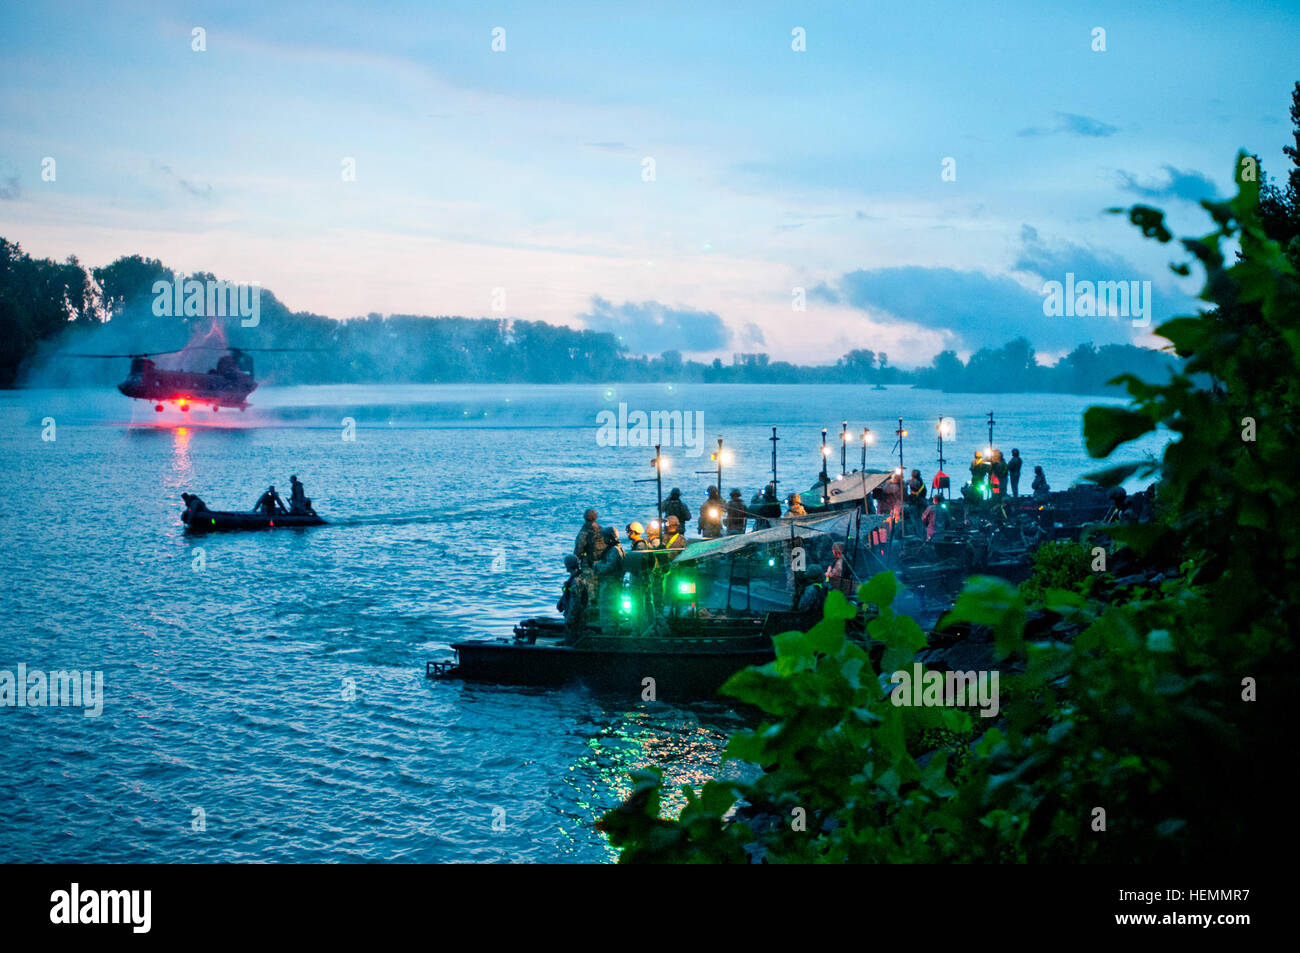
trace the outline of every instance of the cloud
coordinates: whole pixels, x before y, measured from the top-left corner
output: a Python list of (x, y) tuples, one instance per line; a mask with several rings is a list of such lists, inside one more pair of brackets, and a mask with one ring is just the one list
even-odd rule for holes
[(1181, 170), (1170, 165), (1163, 165), (1162, 170), (1168, 181), (1163, 183), (1153, 182), (1144, 185), (1138, 182), (1134, 175), (1123, 170), (1117, 172), (1120, 188), (1145, 198), (1156, 199), (1174, 198), (1192, 202), (1198, 202), (1203, 199), (1214, 200), (1218, 198), (1218, 189), (1208, 177), (1195, 170)]
[(766, 340), (762, 328), (757, 324), (753, 322), (747, 322), (742, 329), (742, 343), (746, 346), (765, 346)]
[(1090, 117), (1057, 111), (1057, 125), (1050, 127), (1030, 127), (1020, 130), (1017, 135), (1023, 137), (1044, 136), (1062, 133), (1086, 137), (1108, 137), (1118, 132), (1118, 127)]
[[(1009, 271), (1029, 273), (1037, 278), (1025, 285), (1008, 274), (918, 266), (861, 269), (844, 274), (838, 281), (810, 288), (809, 299), (866, 311), (878, 323), (884, 315), (894, 321), (940, 332), (958, 350), (1000, 345), (1017, 336), (1025, 336), (1038, 350), (1049, 352), (1069, 350), (1079, 343), (1126, 343), (1147, 332), (1133, 327), (1129, 319), (1105, 316), (1065, 318), (1044, 315), (1042, 285), (1045, 281), (1064, 281), (1071, 272), (1077, 281), (1144, 281), (1153, 279), (1130, 262), (1108, 251), (1070, 243), (1047, 243), (1032, 226), (1024, 225), (1020, 234), (1021, 246)], [(1166, 291), (1152, 283), (1152, 325), (1195, 307), (1194, 299), (1184, 293)]]
[(178, 179), (177, 181), (179, 186), (191, 195), (201, 198), (208, 199), (212, 197), (213, 191), (211, 185), (199, 186), (185, 179)]
[(834, 297), (840, 302), (870, 313), (878, 320), (882, 311), (898, 320), (945, 333), (961, 348), (970, 349), (998, 344), (1022, 334), (1036, 344), (1060, 344), (1057, 331), (1048, 325), (1042, 309), (1042, 297), (1010, 277), (982, 272), (915, 266), (854, 270), (841, 278), (838, 289), (813, 289), (816, 297)]
[(598, 296), (593, 296), (590, 312), (578, 315), (589, 329), (613, 333), (631, 352), (657, 354), (667, 350), (698, 352), (718, 350), (727, 346), (731, 336), (727, 327), (717, 313), (669, 307), (656, 301), (628, 302), (618, 305)]
[(585, 144), (588, 148), (604, 151), (619, 152), (628, 152), (632, 151), (631, 147), (625, 143), (620, 141), (600, 141), (598, 142), (589, 142)]
[(0, 200), (11, 201), (19, 199), (21, 195), (21, 191), (19, 179), (17, 174), (12, 174), (5, 177), (2, 183), (0, 183)]

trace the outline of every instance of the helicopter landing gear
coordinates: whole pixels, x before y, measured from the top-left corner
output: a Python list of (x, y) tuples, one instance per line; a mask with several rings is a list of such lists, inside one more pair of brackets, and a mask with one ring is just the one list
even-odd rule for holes
[(155, 411), (160, 413), (164, 411), (164, 406), (160, 403), (154, 406)]

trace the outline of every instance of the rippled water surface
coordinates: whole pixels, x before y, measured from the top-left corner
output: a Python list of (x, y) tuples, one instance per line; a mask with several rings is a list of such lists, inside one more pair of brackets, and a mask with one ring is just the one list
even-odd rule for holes
[[(102, 670), (105, 706), (97, 719), (72, 709), (0, 708), (0, 861), (605, 861), (613, 854), (592, 822), (628, 791), (627, 772), (651, 761), (665, 766), (676, 783), (699, 783), (715, 772), (727, 735), (743, 722), (721, 702), (672, 703), (425, 680), (425, 660), (449, 657), (452, 641), (505, 635), (519, 617), (553, 611), (562, 564), (587, 505), (619, 527), (654, 510), (648, 449), (598, 445), (595, 414), (604, 408), (703, 411), (705, 448), (698, 457), (674, 446), (672, 478), (695, 511), (707, 482), (708, 452), (721, 432), (738, 457), (723, 482), (753, 491), (770, 468), (770, 426), (781, 427), (781, 478), (802, 489), (817, 475), (821, 426), (836, 440), (842, 418), (883, 434), (867, 465), (883, 468), (899, 414), (908, 418), (905, 464), (934, 470), (933, 419), (942, 412), (959, 419), (948, 471), (959, 476), (973, 449), (988, 442), (982, 415), (996, 411), (1000, 447), (1019, 446), (1030, 468), (1040, 462), (1057, 489), (1096, 466), (1083, 455), (1079, 419), (1091, 399), (1049, 396), (960, 397), (901, 389), (629, 386), (262, 389), (249, 413), (154, 411), (107, 391), (33, 391), (0, 393), (0, 533), (0, 668)], [(189, 539), (181, 533), (179, 492), (198, 491), (213, 509), (247, 509), (268, 482), (286, 490), (290, 472), (302, 477), (328, 527)], [(355, 441), (343, 440), (346, 418), (355, 423)]]

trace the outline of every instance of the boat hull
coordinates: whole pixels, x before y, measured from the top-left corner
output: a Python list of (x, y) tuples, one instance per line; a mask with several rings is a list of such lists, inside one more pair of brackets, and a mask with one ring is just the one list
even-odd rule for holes
[(243, 531), (323, 525), (325, 521), (318, 516), (281, 514), (270, 516), (263, 514), (222, 511), (205, 511), (195, 514), (185, 513), (182, 518), (187, 532), (197, 534), (222, 531)]
[(729, 677), (747, 666), (765, 664), (775, 658), (770, 639), (745, 639), (740, 645), (717, 645), (721, 640), (648, 640), (650, 644), (637, 648), (635, 639), (608, 640), (624, 644), (588, 647), (506, 641), (459, 642), (453, 645), (458, 660), (455, 665), (440, 672), (431, 667), (428, 674), (503, 684), (554, 687), (577, 683), (597, 691), (620, 694), (640, 700), (653, 685), (653, 700), (712, 698)]

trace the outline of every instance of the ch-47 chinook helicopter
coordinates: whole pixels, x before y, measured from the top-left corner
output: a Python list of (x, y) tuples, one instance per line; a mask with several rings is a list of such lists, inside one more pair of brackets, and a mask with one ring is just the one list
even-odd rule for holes
[[(166, 403), (173, 403), (187, 413), (192, 405), (209, 406), (215, 411), (222, 407), (248, 409), (247, 397), (258, 385), (253, 375), (252, 351), (292, 351), (300, 349), (251, 349), (199, 345), (174, 351), (127, 354), (75, 354), (68, 357), (101, 358), (131, 358), (129, 377), (118, 385), (119, 391), (130, 398), (153, 402), (155, 411), (162, 412)], [(206, 373), (160, 369), (151, 358), (197, 350), (211, 350), (225, 352)]]

